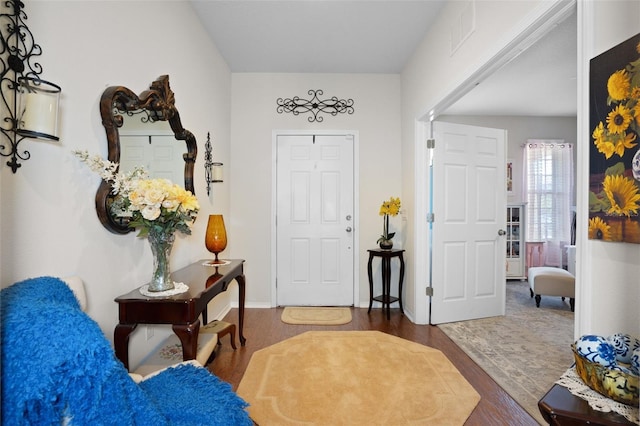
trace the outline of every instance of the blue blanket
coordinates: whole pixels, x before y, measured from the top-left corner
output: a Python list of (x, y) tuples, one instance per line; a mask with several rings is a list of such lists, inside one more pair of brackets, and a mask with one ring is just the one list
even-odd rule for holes
[(138, 385), (132, 381), (122, 363), (116, 358), (110, 345), (98, 325), (81, 310), (73, 293), (66, 284), (57, 278), (43, 277), (24, 281), (2, 290), (0, 294), (2, 365), (2, 425), (59, 425), (65, 416), (74, 425), (252, 425), (245, 408), (247, 404), (231, 391), (231, 387), (204, 369), (186, 365), (170, 369)]

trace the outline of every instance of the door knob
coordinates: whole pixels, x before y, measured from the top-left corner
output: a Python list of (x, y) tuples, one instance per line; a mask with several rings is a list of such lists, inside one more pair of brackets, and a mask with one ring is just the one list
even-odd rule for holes
[(506, 231), (502, 229), (501, 228), (498, 232), (498, 236), (499, 235), (501, 236), (506, 235)]
[(352, 230), (352, 228), (351, 227), (347, 227), (346, 230), (346, 232), (351, 232)]

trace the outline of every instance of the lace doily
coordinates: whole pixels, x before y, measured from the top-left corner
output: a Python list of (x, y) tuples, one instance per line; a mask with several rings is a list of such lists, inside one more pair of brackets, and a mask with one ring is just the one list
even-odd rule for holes
[(215, 267), (227, 265), (231, 263), (229, 260), (224, 260), (220, 259), (219, 258), (218, 263), (213, 263), (216, 261), (212, 260), (209, 260), (202, 263), (203, 266), (210, 266)]
[(158, 292), (150, 292), (148, 289), (149, 285), (145, 285), (140, 288), (140, 293), (144, 295), (150, 297), (166, 297), (183, 293), (188, 291), (189, 287), (185, 284), (181, 282), (174, 282), (174, 289)]
[(585, 384), (576, 371), (574, 366), (566, 371), (556, 383), (568, 389), (572, 394), (581, 398), (587, 401), (592, 409), (603, 412), (614, 412), (623, 416), (629, 421), (640, 425), (639, 411), (638, 407), (633, 407), (625, 404), (619, 403), (598, 393)]

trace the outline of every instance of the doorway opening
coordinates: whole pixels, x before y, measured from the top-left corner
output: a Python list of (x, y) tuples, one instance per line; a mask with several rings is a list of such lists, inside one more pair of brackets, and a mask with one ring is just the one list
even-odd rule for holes
[[(417, 185), (416, 211), (428, 211), (429, 201), (426, 189), (430, 183), (428, 164), (430, 155), (424, 141), (432, 137), (430, 126), (431, 121), (447, 121), (465, 124), (508, 129), (510, 141), (516, 140), (517, 135), (506, 125), (501, 122), (487, 121), (489, 113), (472, 113), (473, 117), (462, 115), (448, 115), (455, 110), (456, 103), (467, 95), (483, 88), (497, 72), (503, 72), (526, 57), (526, 52), (556, 30), (569, 36), (575, 41), (577, 37), (576, 20), (576, 2), (559, 3), (547, 12), (545, 17), (529, 27), (522, 28), (522, 32), (491, 61), (480, 68), (457, 88), (437, 102), (432, 107), (425, 110), (430, 112), (417, 121), (416, 144), (416, 175)], [(429, 223), (418, 221), (416, 225), (415, 259), (429, 259)], [(416, 318), (419, 323), (427, 323), (432, 309), (432, 298), (424, 295), (424, 291), (415, 291), (418, 298), (416, 305)], [(431, 268), (425, 260), (416, 269), (416, 283), (431, 283)], [(569, 42), (573, 49), (573, 77), (577, 71), (577, 48), (575, 42)], [(576, 140), (575, 112), (573, 117), (563, 117), (563, 119), (572, 120), (573, 137), (566, 137), (567, 140)], [(575, 86), (575, 80), (566, 79), (565, 84)], [(509, 196), (508, 203), (518, 194), (514, 190)], [(577, 110), (577, 95), (573, 98), (574, 110)], [(549, 130), (548, 127), (538, 127), (538, 129)], [(425, 301), (421, 307), (420, 299)], [(509, 150), (506, 156), (511, 157)]]

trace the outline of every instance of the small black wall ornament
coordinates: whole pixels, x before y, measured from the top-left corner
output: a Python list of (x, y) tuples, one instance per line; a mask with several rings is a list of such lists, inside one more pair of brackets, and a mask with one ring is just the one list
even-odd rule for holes
[(320, 98), (323, 94), (323, 90), (309, 90), (307, 94), (311, 96), (311, 99), (303, 99), (297, 96), (290, 98), (277, 98), (277, 113), (293, 113), (293, 115), (305, 114), (307, 113), (311, 114), (308, 118), (308, 122), (322, 122), (324, 119), (320, 113), (328, 114), (335, 116), (339, 113), (344, 113), (353, 114), (354, 110), (354, 103), (353, 99), (339, 99), (334, 96), (330, 98), (321, 100)]

